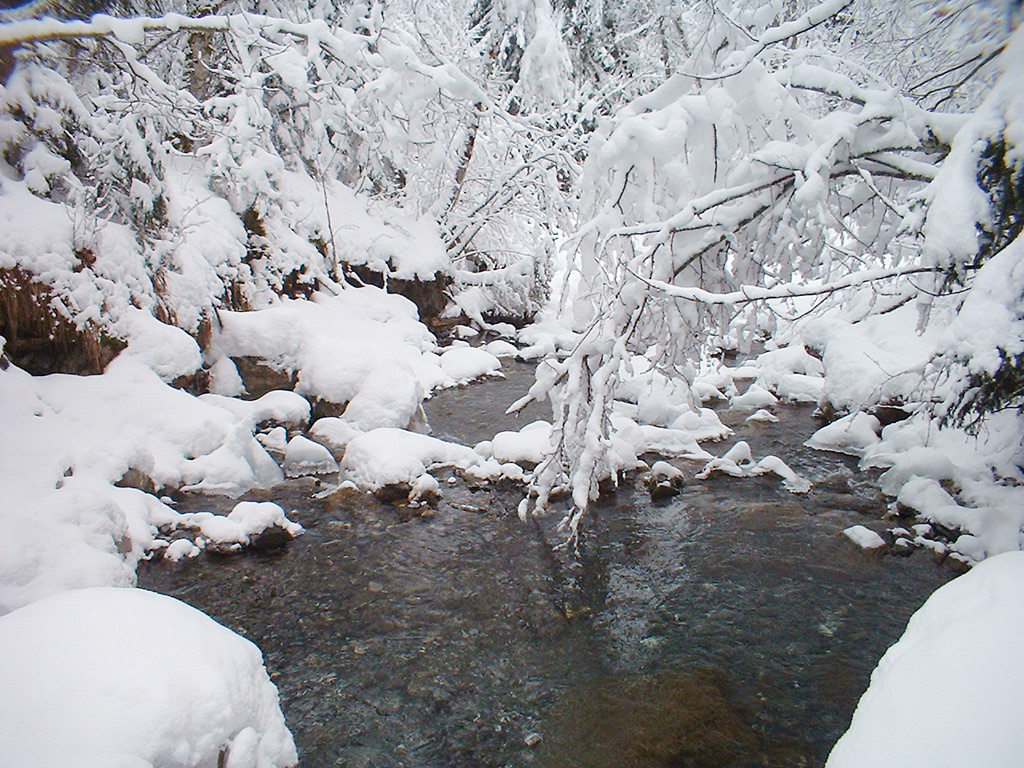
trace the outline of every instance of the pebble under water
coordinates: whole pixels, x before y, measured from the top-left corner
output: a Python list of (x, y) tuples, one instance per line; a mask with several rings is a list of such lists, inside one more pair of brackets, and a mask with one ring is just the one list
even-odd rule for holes
[[(311, 479), (297, 480), (247, 498), (276, 500), (308, 532), (277, 552), (142, 563), (139, 586), (180, 597), (260, 645), (300, 752), (300, 766), (455, 768), (538, 766), (545, 768), (723, 768), (820, 766), (846, 726), (876, 662), (929, 594), (954, 575), (922, 552), (908, 558), (872, 555), (855, 547), (840, 534), (845, 527), (881, 517), (886, 502), (849, 457), (807, 450), (801, 443), (818, 427), (809, 406), (786, 406), (778, 424), (745, 424), (742, 414), (721, 414), (737, 435), (707, 449), (720, 455), (738, 439), (747, 439), (757, 457), (774, 452), (816, 485), (805, 495), (789, 494), (774, 475), (743, 479), (721, 476), (688, 481), (680, 495), (659, 503), (631, 484), (597, 503), (586, 518), (578, 553), (559, 550), (558, 514), (523, 523), (515, 513), (522, 491), (513, 487), (472, 489), (442, 473), (443, 498), (435, 510), (395, 507), (351, 490), (331, 493)], [(529, 366), (506, 363), (508, 378), (436, 394), (426, 407), (435, 434), (470, 444), (539, 416), (507, 417), (502, 412), (532, 382)], [(188, 495), (178, 509), (227, 511), (237, 500)], [(674, 462), (692, 477), (701, 464)]]

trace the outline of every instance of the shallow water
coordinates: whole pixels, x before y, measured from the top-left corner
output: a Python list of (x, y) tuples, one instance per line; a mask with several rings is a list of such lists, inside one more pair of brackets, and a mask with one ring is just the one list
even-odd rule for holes
[[(293, 481), (263, 496), (280, 502), (308, 531), (280, 552), (143, 564), (139, 586), (179, 596), (261, 646), (300, 751), (300, 766), (417, 766), (667, 767), (818, 766), (846, 726), (874, 665), (927, 595), (953, 575), (926, 556), (878, 557), (854, 548), (838, 533), (846, 526), (880, 516), (885, 502), (846, 457), (807, 450), (800, 443), (817, 427), (809, 407), (783, 408), (779, 425), (745, 425), (740, 414), (723, 414), (759, 456), (774, 452), (817, 484), (808, 495), (788, 494), (773, 475), (744, 480), (718, 476), (688, 483), (680, 496), (659, 504), (631, 486), (602, 501), (589, 513), (577, 557), (552, 548), (561, 541), (556, 515), (523, 524), (514, 512), (521, 495), (515, 488), (471, 490), (460, 482), (447, 486), (436, 512), (425, 516), (353, 492), (314, 498), (323, 488), (308, 480)], [(500, 414), (531, 382), (527, 366), (506, 365), (510, 378), (441, 393), (426, 405), (434, 433), (470, 443), (545, 415), (537, 410), (517, 419)], [(191, 496), (180, 508), (229, 509), (233, 500)], [(733, 438), (708, 449), (720, 454), (733, 444)], [(700, 465), (679, 463), (691, 478)]]

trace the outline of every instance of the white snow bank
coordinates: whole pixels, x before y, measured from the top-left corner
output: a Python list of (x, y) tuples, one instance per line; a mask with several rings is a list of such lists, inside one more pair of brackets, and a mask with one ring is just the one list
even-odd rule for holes
[(311, 409), (309, 401), (300, 395), (288, 390), (274, 390), (265, 394), (256, 400), (247, 401), (215, 394), (206, 394), (199, 397), (201, 401), (215, 405), (232, 413), (239, 419), (244, 419), (255, 425), (266, 422), (298, 427), (309, 421)]
[[(1024, 552), (1010, 552), (993, 557), (936, 591), (912, 617), (901, 639), (887, 651), (872, 674), (870, 685), (858, 704), (849, 729), (835, 745), (826, 764), (827, 768), (931, 768), (935, 766), (1018, 766), (1024, 753), (1024, 656), (1020, 652), (1020, 639), (1024, 634)], [(913, 722), (917, 727), (897, 728), (900, 722)]]
[(802, 344), (793, 343), (786, 347), (765, 352), (758, 356), (753, 364), (758, 369), (757, 384), (785, 400), (797, 402), (817, 402), (823, 393), (825, 382), (823, 377), (824, 367), (822, 361), (810, 354)]
[(801, 326), (803, 342), (823, 351), (822, 359), (826, 375), (821, 395), (838, 410), (854, 410), (882, 402), (914, 401), (925, 364), (932, 358), (942, 333), (941, 323), (933, 323), (925, 333), (919, 335), (915, 330), (919, 319), (915, 308), (909, 305), (886, 314), (873, 316), (854, 324), (834, 317), (816, 319)]
[(130, 354), (114, 360), (103, 375), (85, 377), (60, 375), (33, 377), (12, 365), (0, 371), (0, 493), (0, 611), (9, 610), (65, 589), (84, 586), (133, 584), (135, 563), (156, 544), (156, 526), (172, 523), (178, 514), (153, 496), (136, 489), (113, 487), (130, 468), (153, 480), (154, 486), (191, 487), (217, 492), (239, 493), (254, 487), (271, 487), (283, 478), (281, 470), (253, 435), (255, 413), (277, 411), (281, 403), (259, 401), (238, 406), (250, 415), (222, 407), (221, 401), (197, 398), (166, 385), (155, 373)]
[(433, 466), (453, 466), (464, 468), (480, 463), (480, 456), (470, 448), (426, 435), (393, 428), (380, 428), (357, 436), (348, 443), (341, 465), (344, 476), (361, 488), (374, 490), (401, 483), (412, 485)]
[[(370, 287), (345, 290), (336, 296), (317, 292), (310, 301), (285, 299), (267, 308), (250, 312), (220, 312), (221, 327), (212, 343), (217, 356), (262, 358), (273, 368), (297, 373), (296, 392), (336, 403), (348, 403), (366, 389), (364, 397), (371, 398), (380, 390), (380, 381), (369, 380), (372, 372), (388, 367), (392, 372), (391, 386), (400, 386), (418, 406), (423, 390), (428, 391), (444, 381), (445, 377), (437, 362), (424, 362), (424, 355), (434, 351), (436, 342), (425, 326), (418, 321), (416, 306), (405, 298)], [(410, 379), (414, 385), (408, 386), (401, 379)]]
[(268, 676), (258, 647), (182, 602), (166, 596), (131, 588), (93, 588), (70, 591), (35, 603), (0, 618), (0, 698), (4, 703), (0, 729), (0, 764), (22, 768), (49, 768), (74, 765), (89, 768), (173, 766), (216, 766), (223, 751), (231, 768), (281, 768), (297, 764), (296, 749), (280, 709), (277, 690)]
[[(901, 486), (897, 499), (899, 503), (917, 512), (920, 518), (938, 523), (950, 529), (963, 531), (952, 544), (952, 549), (966, 557), (970, 561), (978, 561), (988, 556), (1021, 549), (1024, 545), (1024, 510), (1020, 506), (1024, 499), (1024, 494), (1010, 489), (982, 494), (979, 506), (962, 506), (934, 479), (915, 476)], [(980, 491), (985, 486), (973, 486)]]
[(138, 359), (149, 367), (165, 381), (170, 382), (179, 377), (190, 375), (202, 366), (202, 356), (197, 342), (181, 329), (161, 322), (149, 313), (133, 307), (126, 307), (122, 333), (129, 340), (125, 353)]

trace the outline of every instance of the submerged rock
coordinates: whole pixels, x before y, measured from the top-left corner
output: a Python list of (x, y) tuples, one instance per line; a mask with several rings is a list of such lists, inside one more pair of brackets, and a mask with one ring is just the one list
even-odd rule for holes
[(757, 735), (743, 720), (727, 696), (723, 675), (713, 670), (698, 670), (690, 673), (664, 673), (653, 676), (605, 679), (582, 684), (567, 691), (556, 706), (539, 742), (539, 763), (547, 768), (602, 768), (606, 766), (628, 766), (635, 768), (674, 766), (731, 766), (752, 765), (764, 751)]
[(684, 478), (683, 472), (676, 467), (664, 461), (658, 461), (651, 467), (651, 471), (643, 477), (643, 483), (653, 501), (664, 500), (679, 495), (683, 486)]

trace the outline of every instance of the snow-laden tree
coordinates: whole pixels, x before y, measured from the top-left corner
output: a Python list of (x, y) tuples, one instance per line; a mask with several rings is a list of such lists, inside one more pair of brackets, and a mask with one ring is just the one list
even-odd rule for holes
[[(766, 300), (800, 296), (835, 297), (848, 288), (873, 291), (874, 299), (861, 312), (883, 312), (922, 295), (921, 285), (940, 290), (953, 275), (966, 280), (991, 240), (1013, 230), (998, 221), (1000, 208), (1019, 210), (1017, 161), (1014, 122), (1005, 96), (1021, 73), (1019, 60), (1004, 52), (1000, 84), (976, 118), (959, 111), (964, 104), (977, 105), (983, 84), (997, 73), (990, 63), (1005, 46), (1001, 15), (964, 4), (946, 9), (957, 18), (973, 13), (987, 23), (966, 25), (977, 40), (943, 43), (930, 63), (918, 52), (892, 56), (892, 40), (912, 28), (912, 40), (928, 41), (956, 27), (948, 14), (919, 15), (925, 5), (894, 9), (890, 4), (827, 0), (784, 18), (793, 4), (718, 4), (705, 16), (706, 26), (690, 43), (692, 54), (663, 84), (626, 105), (601, 124), (590, 142), (579, 188), (582, 225), (567, 243), (572, 321), (578, 340), (565, 358), (544, 365), (535, 394), (548, 393), (554, 406), (556, 446), (534, 475), (535, 508), (543, 511), (555, 489), (571, 490), (573, 507), (565, 520), (573, 531), (604, 480), (616, 478), (622, 458), (615, 448), (611, 419), (618, 383), (636, 353), (647, 356), (674, 385), (683, 403), (701, 357), (717, 347), (745, 344), (774, 330)], [(884, 31), (876, 26), (884, 8), (895, 17)], [(1001, 123), (989, 105), (1002, 92)], [(938, 203), (967, 191), (959, 205)], [(941, 258), (939, 248), (953, 247), (958, 255)]]

